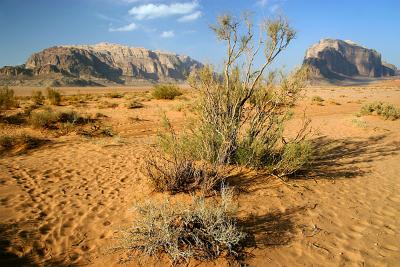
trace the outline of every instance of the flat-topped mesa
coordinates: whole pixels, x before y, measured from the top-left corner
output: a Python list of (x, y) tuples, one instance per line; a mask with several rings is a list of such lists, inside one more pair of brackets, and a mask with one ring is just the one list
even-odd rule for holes
[[(26, 73), (31, 73), (31, 76), (55, 75), (63, 78), (87, 80), (102, 83), (109, 83), (130, 84), (139, 81), (184, 81), (189, 73), (195, 68), (199, 68), (203, 66), (200, 62), (194, 60), (187, 56), (179, 55), (172, 53), (157, 51), (153, 51), (143, 48), (138, 48), (115, 44), (103, 43), (92, 45), (71, 45), (50, 47), (30, 56), (25, 65)], [(8, 70), (2, 72), (8, 74), (21, 73), (21, 70), (15, 71)]]
[(373, 49), (369, 49), (349, 40), (323, 39), (319, 43), (312, 45), (307, 51), (303, 63), (310, 66), (316, 76), (329, 79), (343, 79), (356, 76), (363, 77), (373, 77), (392, 76), (396, 74), (396, 69), (393, 65), (381, 62), (381, 54)]

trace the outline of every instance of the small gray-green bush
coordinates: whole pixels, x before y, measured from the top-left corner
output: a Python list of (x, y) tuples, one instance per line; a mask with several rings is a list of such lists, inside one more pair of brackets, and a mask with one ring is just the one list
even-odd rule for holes
[(324, 100), (322, 97), (318, 96), (313, 96), (311, 100), (313, 102), (323, 102)]
[(360, 111), (361, 115), (376, 114), (388, 120), (395, 120), (400, 118), (400, 109), (389, 103), (379, 102), (372, 102), (374, 103), (369, 103), (362, 106)]
[(173, 265), (185, 262), (187, 263), (191, 258), (199, 260), (212, 260), (222, 256), (237, 256), (241, 249), (245, 234), (240, 231), (233, 216), (236, 207), (233, 202), (233, 191), (224, 187), (221, 191), (221, 199), (219, 202), (212, 199), (207, 200), (203, 197), (193, 197), (191, 204), (174, 203), (167, 200), (160, 204), (152, 202), (148, 202), (136, 208), (138, 215), (130, 228), (125, 229), (121, 232), (120, 243), (115, 249), (118, 250), (125, 250), (140, 251), (146, 255), (158, 257), (165, 254), (169, 257)]
[(152, 92), (152, 96), (156, 99), (166, 99), (171, 100), (178, 96), (182, 95), (182, 93), (178, 87), (174, 85), (170, 84), (166, 84), (162, 85), (156, 85), (153, 90)]

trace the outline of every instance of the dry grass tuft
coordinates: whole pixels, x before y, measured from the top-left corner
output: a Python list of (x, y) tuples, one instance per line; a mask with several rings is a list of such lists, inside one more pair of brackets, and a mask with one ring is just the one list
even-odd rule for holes
[(2, 110), (6, 110), (18, 106), (18, 102), (16, 99), (14, 95), (14, 91), (13, 90), (8, 88), (9, 87), (4, 87), (0, 89), (0, 111)]
[(133, 222), (132, 227), (125, 229), (121, 232), (120, 243), (114, 250), (130, 250), (134, 252), (138, 251), (143, 253), (148, 256), (152, 256), (159, 257), (166, 254), (174, 265), (185, 262), (188, 263), (190, 259), (194, 259), (208, 261), (215, 259), (221, 256), (231, 256), (236, 257), (240, 252), (245, 235), (238, 228), (235, 220), (232, 215), (236, 209), (233, 203), (233, 193), (230, 189), (223, 187), (221, 191), (221, 201), (210, 200), (208, 201), (203, 197), (193, 197), (191, 204), (174, 204), (167, 200), (160, 204), (149, 202), (136, 208), (138, 214), (137, 219)]
[(47, 98), (48, 100), (51, 105), (55, 105), (57, 106), (61, 104), (61, 95), (59, 91), (55, 89), (49, 88), (46, 89), (47, 94)]

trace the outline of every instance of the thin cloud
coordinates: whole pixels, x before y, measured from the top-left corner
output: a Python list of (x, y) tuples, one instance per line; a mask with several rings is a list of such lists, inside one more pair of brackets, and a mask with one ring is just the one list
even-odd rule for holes
[(175, 36), (175, 35), (174, 31), (170, 30), (172, 31), (165, 31), (161, 33), (163, 34), (159, 35), (163, 38), (171, 38)]
[(116, 18), (105, 15), (100, 13), (96, 13), (96, 15), (95, 13), (96, 17), (102, 20), (112, 22), (119, 22), (120, 24), (121, 20)]
[(131, 23), (129, 24), (121, 27), (113, 28), (109, 28), (109, 31), (112, 32), (127, 32), (132, 31), (136, 29), (137, 29), (137, 25), (135, 23)]
[(199, 8), (199, 4), (195, 1), (194, 2), (180, 3), (175, 3), (167, 5), (168, 4), (144, 4), (133, 8), (129, 10), (129, 14), (134, 16), (135, 19), (139, 20), (148, 19), (152, 19), (166, 17), (177, 15), (182, 15), (187, 16), (185, 15), (193, 14)]
[(256, 3), (257, 5), (262, 6), (263, 6), (263, 7), (267, 5), (268, 1), (269, 0), (258, 0)]
[(185, 22), (192, 21), (196, 20), (202, 16), (202, 12), (201, 11), (197, 11), (191, 14), (186, 15), (178, 19), (179, 22)]
[(273, 5), (272, 5), (269, 9), (271, 13), (275, 13), (281, 8), (280, 4), (275, 4)]

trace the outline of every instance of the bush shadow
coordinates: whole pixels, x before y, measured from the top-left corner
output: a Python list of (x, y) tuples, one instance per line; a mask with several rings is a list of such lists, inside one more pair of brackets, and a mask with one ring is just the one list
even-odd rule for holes
[(396, 155), (400, 152), (400, 141), (395, 141), (388, 143), (384, 141), (388, 135), (380, 135), (363, 139), (332, 139), (325, 137), (321, 137), (313, 140), (313, 143), (316, 150), (316, 154), (309, 168), (301, 173), (291, 178), (298, 179), (343, 179), (363, 176), (369, 172), (371, 167), (366, 164), (373, 162), (385, 157)]
[(44, 256), (48, 253), (48, 249), (39, 242), (40, 238), (40, 234), (37, 229), (38, 229), (37, 222), (30, 220), (25, 222), (3, 223), (0, 224), (0, 266), (14, 267), (27, 266), (49, 266), (72, 267), (78, 265), (74, 264), (66, 263), (65, 260), (52, 258), (48, 260), (44, 260)]
[(244, 244), (245, 248), (264, 248), (270, 246), (281, 246), (290, 244), (293, 240), (296, 232), (295, 219), (296, 214), (304, 210), (304, 207), (294, 207), (283, 212), (279, 211), (275, 211), (261, 215), (251, 215), (240, 220), (238, 224), (247, 234), (247, 237)]

